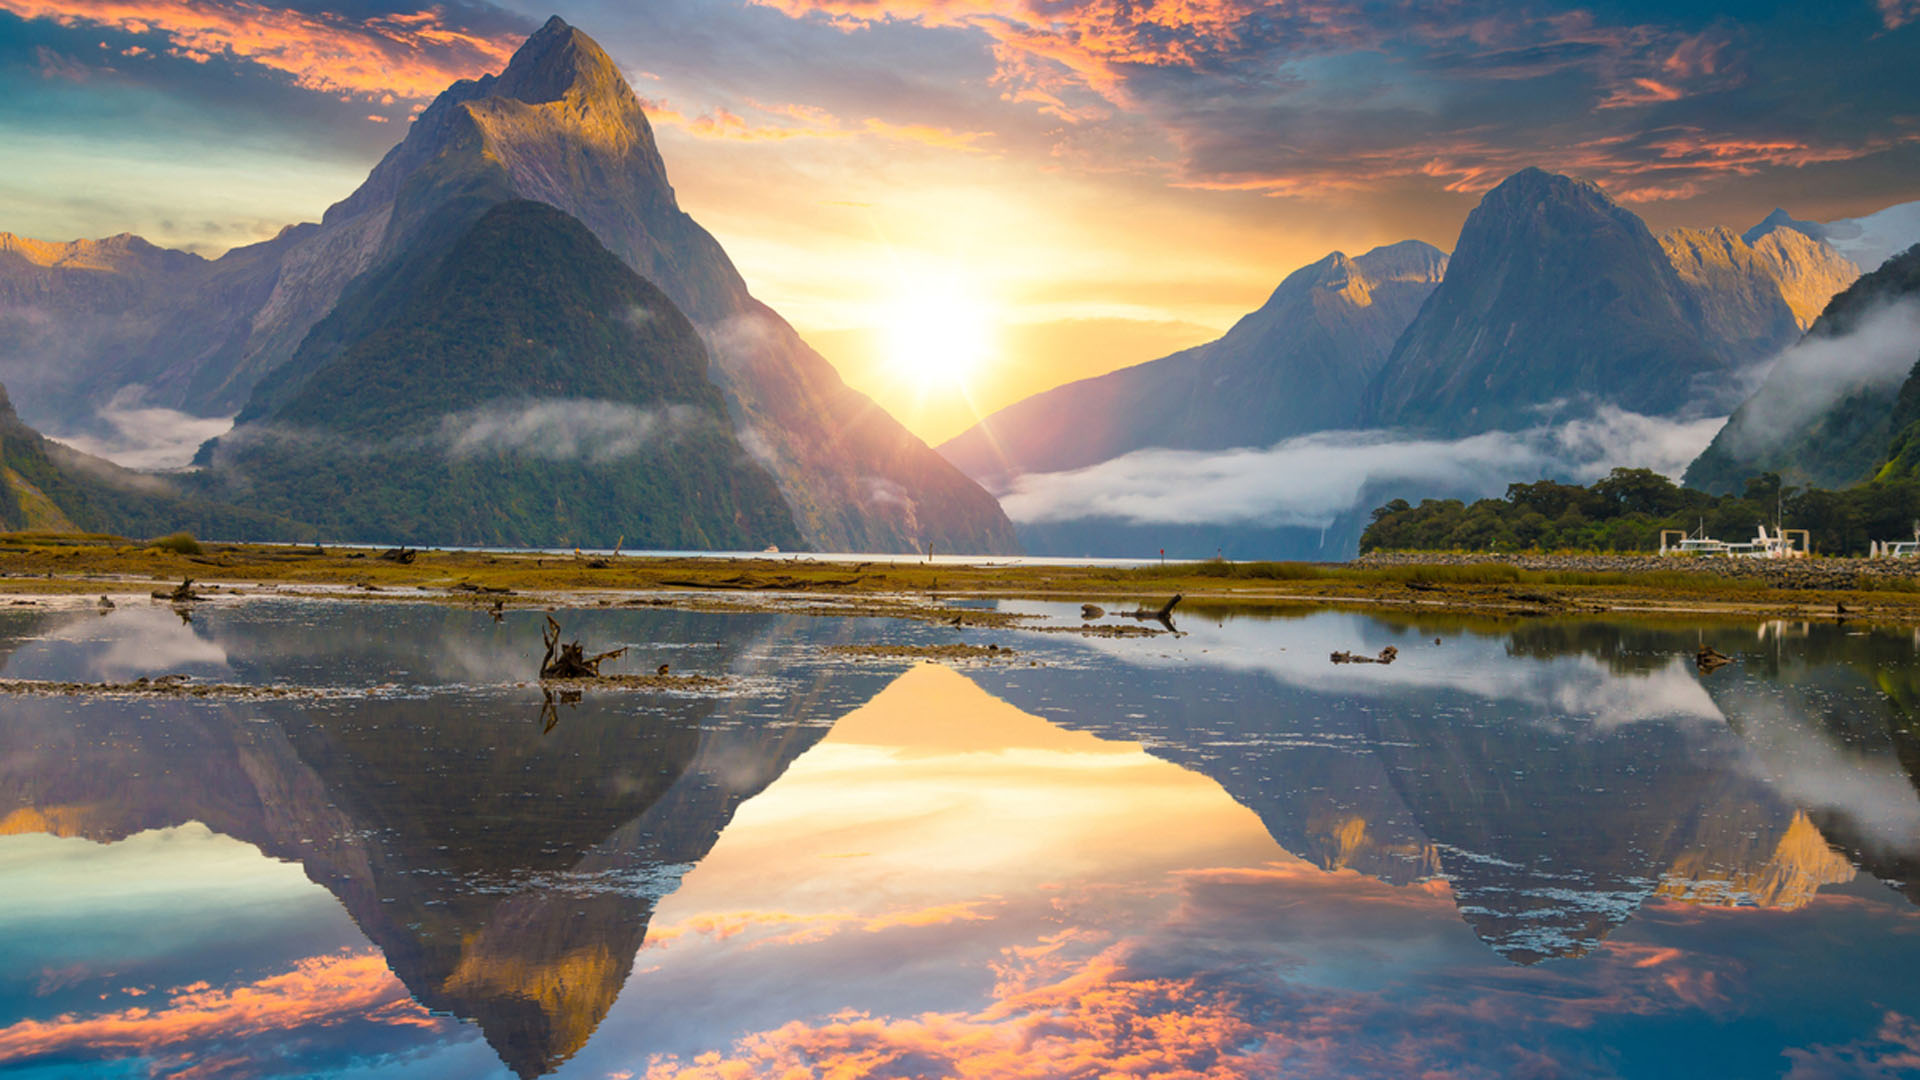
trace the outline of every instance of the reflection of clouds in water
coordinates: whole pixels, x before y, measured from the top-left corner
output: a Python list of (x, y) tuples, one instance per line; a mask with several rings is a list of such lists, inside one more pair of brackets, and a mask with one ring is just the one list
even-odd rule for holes
[(125, 604), (103, 616), (92, 612), (74, 613), (9, 657), (2, 671), (10, 677), (113, 681), (177, 672), (201, 674), (229, 669), (228, 650), (204, 635), (196, 625), (184, 623), (174, 611), (163, 605)]
[[(1840, 813), (1853, 823), (1872, 850), (1885, 854), (1920, 854), (1920, 796), (1894, 753), (1871, 755), (1854, 752), (1839, 743), (1805, 714), (1819, 709), (1802, 695), (1767, 684), (1740, 683), (1727, 686), (1720, 695), (1752, 754), (1743, 762), (1753, 775), (1779, 789), (1786, 797), (1806, 808)], [(1856, 704), (1841, 698), (1831, 707), (1848, 708)]]
[[(1089, 882), (1056, 887), (1051, 924), (968, 923), (974, 961), (990, 966), (995, 979), (984, 994), (937, 1009), (909, 1010), (875, 999), (835, 995), (837, 1011), (800, 1014), (776, 1027), (735, 1032), (720, 1052), (657, 1055), (646, 1075), (652, 1080), (710, 1080), (743, 1075), (867, 1075), (873, 1062), (911, 1063), (912, 1074), (1025, 1078), (1126, 1075), (1397, 1077), (1434, 1074), (1517, 1075), (1549, 1062), (1571, 1075), (1606, 1075), (1613, 1034), (1597, 1027), (1635, 1017), (1696, 1018), (1723, 1010), (1724, 1000), (1712, 990), (1738, 973), (1727, 958), (1643, 945), (1603, 946), (1579, 965), (1512, 969), (1488, 955), (1460, 923), (1444, 885), (1398, 888), (1349, 872), (1329, 872), (1286, 860), (1261, 865), (1200, 868), (1129, 886)], [(734, 961), (762, 974), (798, 953), (820, 968), (846, 972), (832, 938), (796, 936), (768, 941)]]
[[(1416, 628), (1401, 629), (1352, 612), (1322, 612), (1301, 618), (1275, 619), (1230, 618), (1220, 622), (1193, 616), (1176, 620), (1186, 636), (1176, 641), (1096, 638), (1071, 639), (1112, 658), (1134, 666), (1171, 669), (1197, 665), (1268, 676), (1290, 686), (1332, 696), (1405, 699), (1420, 691), (1448, 690), (1475, 697), (1536, 707), (1549, 715), (1589, 720), (1602, 729), (1649, 718), (1721, 721), (1721, 714), (1682, 656), (1646, 674), (1617, 674), (1592, 655), (1572, 654), (1547, 659), (1510, 655), (1506, 638), (1450, 633), (1436, 646)], [(1372, 655), (1388, 644), (1401, 649), (1392, 665), (1340, 666), (1329, 662), (1329, 654), (1337, 649)]]

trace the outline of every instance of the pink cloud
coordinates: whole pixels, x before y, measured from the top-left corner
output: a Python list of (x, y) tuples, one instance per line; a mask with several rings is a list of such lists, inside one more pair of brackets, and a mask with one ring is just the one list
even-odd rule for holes
[(217, 56), (233, 58), (290, 76), (296, 85), (316, 91), (377, 96), (387, 93), (410, 99), (429, 98), (456, 80), (500, 69), (518, 43), (518, 35), (487, 36), (448, 24), (438, 10), (382, 15), (356, 20), (337, 15), (272, 8), (239, 0), (0, 0), (0, 9), (23, 19), (48, 19), (67, 26), (86, 24), (165, 39), (168, 53), (204, 64)]
[(1878, 6), (1884, 25), (1889, 29), (1897, 29), (1920, 17), (1920, 0), (1877, 0)]

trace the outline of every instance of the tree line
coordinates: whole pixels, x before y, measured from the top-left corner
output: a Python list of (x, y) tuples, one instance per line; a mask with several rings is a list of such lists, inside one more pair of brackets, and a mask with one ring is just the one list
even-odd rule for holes
[(1653, 470), (1618, 468), (1587, 487), (1546, 480), (1509, 486), (1504, 497), (1465, 502), (1458, 499), (1424, 499), (1417, 506), (1399, 498), (1375, 509), (1360, 541), (1360, 551), (1400, 550), (1657, 552), (1662, 530), (1675, 529), (1729, 541), (1751, 540), (1760, 524), (1810, 530), (1814, 553), (1829, 555), (1866, 555), (1871, 541), (1914, 540), (1920, 517), (1920, 479), (1886, 479), (1839, 491), (1787, 486), (1772, 472), (1750, 479), (1739, 494), (1716, 495), (1680, 486)]

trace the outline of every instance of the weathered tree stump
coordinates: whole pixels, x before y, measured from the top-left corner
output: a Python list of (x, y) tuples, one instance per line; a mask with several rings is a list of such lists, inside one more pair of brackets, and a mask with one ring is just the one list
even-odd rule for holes
[(545, 651), (540, 670), (541, 680), (594, 679), (601, 677), (599, 667), (604, 661), (622, 656), (629, 650), (625, 647), (589, 656), (578, 640), (566, 643), (561, 643), (562, 628), (552, 616), (548, 614), (543, 635)]

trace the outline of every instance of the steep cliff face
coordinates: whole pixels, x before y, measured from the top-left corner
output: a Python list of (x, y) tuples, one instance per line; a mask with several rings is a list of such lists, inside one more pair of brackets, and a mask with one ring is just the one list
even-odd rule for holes
[(1446, 254), (1420, 241), (1405, 241), (1352, 258), (1338, 251), (1287, 276), (1259, 309), (1242, 318), (1220, 339), (1155, 361), (1057, 387), (1002, 409), (939, 449), (971, 476), (992, 482), (1015, 474), (1079, 468), (1141, 448), (1215, 449), (1269, 445), (1292, 435), (1357, 424), (1363, 391), (1400, 335), (1446, 271)]
[(1779, 332), (1792, 330), (1791, 314), (1780, 300), (1771, 320), (1738, 301), (1725, 305), (1719, 330), (1709, 327), (1700, 299), (1641, 220), (1590, 184), (1528, 168), (1489, 192), (1466, 221), (1445, 278), (1400, 340), (1370, 389), (1370, 419), (1374, 424), (1449, 434), (1531, 427), (1549, 417), (1606, 403), (1644, 414), (1663, 415), (1715, 407), (1728, 391), (1728, 377), (1742, 364), (1780, 345)]
[[(1793, 230), (1775, 230), (1749, 242), (1723, 226), (1704, 230), (1676, 229), (1659, 238), (1682, 281), (1699, 294), (1703, 327), (1717, 339), (1750, 349), (1761, 348), (1807, 329), (1830, 300), (1858, 278), (1860, 270), (1828, 245)], [(1782, 317), (1783, 305), (1791, 320)]]
[(818, 549), (899, 551), (932, 545), (944, 551), (1010, 552), (1018, 549), (1010, 525), (994, 500), (863, 395), (849, 388), (777, 313), (752, 298), (718, 242), (679, 208), (638, 100), (605, 53), (589, 38), (556, 17), (529, 39), (500, 76), (456, 84), (423, 115), (418, 125), (368, 182), (399, 189), (388, 233), (401, 237), (449, 198), (485, 201), (494, 187), (555, 205), (582, 221), (616, 255), (668, 294), (706, 333), (716, 381), (743, 436), (774, 475), (806, 545)]

